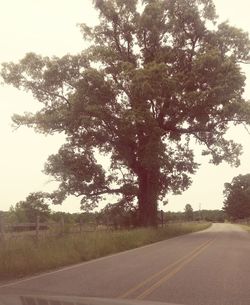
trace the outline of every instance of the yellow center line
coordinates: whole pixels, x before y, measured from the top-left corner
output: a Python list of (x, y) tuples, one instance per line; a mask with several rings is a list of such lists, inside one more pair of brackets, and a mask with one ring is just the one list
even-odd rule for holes
[(208, 247), (215, 240), (210, 240), (210, 241), (194, 253), (181, 263), (169, 273), (167, 274), (149, 288), (147, 289), (142, 293), (135, 298), (137, 299), (142, 299), (150, 294), (155, 290), (158, 288), (165, 282), (178, 273), (181, 269), (192, 261)]
[(170, 269), (174, 268), (174, 267), (182, 262), (187, 260), (190, 257), (194, 255), (194, 254), (202, 249), (212, 241), (210, 240), (203, 243), (193, 250), (187, 255), (177, 260), (160, 271), (154, 274), (137, 285), (126, 292), (118, 296), (118, 298), (123, 298), (127, 297), (131, 294), (135, 292), (144, 286), (148, 283), (164, 273)]

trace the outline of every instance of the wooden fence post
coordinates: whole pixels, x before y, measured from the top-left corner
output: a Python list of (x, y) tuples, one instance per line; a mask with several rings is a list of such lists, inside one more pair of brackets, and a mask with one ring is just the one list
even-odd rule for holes
[(3, 213), (0, 213), (0, 238), (3, 242), (5, 239), (5, 226), (4, 217)]
[(63, 215), (62, 214), (60, 223), (61, 227), (61, 235), (64, 235), (65, 231), (65, 224)]
[(82, 218), (79, 219), (80, 233), (82, 233), (82, 227), (83, 223)]
[(38, 214), (36, 217), (36, 239), (38, 240), (39, 239), (39, 235), (40, 223), (40, 217)]
[(161, 226), (163, 229), (164, 223), (164, 214), (163, 210), (159, 211), (161, 212)]

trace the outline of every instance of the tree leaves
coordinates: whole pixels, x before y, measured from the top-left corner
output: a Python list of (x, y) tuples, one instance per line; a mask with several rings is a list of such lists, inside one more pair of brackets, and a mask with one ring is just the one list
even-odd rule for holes
[(42, 222), (46, 221), (51, 211), (50, 212), (49, 206), (46, 199), (47, 196), (46, 193), (40, 192), (34, 192), (36, 193), (31, 193), (27, 196), (25, 201), (20, 201), (17, 203), (13, 209), (18, 219), (18, 221), (25, 222), (36, 222), (37, 216), (39, 216)]
[[(14, 124), (30, 126), (43, 133), (64, 132), (67, 137), (67, 142), (56, 155), (49, 157), (45, 172), (54, 176), (61, 182), (58, 192), (51, 195), (58, 204), (69, 194), (83, 196), (82, 203), (87, 209), (95, 207), (103, 194), (120, 194), (123, 198), (143, 198), (140, 182), (145, 185), (150, 199), (150, 193), (155, 194), (149, 204), (157, 206), (157, 198), (162, 198), (169, 192), (179, 193), (191, 185), (190, 175), (195, 173), (198, 165), (195, 161), (192, 149), (189, 144), (191, 139), (204, 146), (203, 155), (211, 155), (211, 163), (218, 164), (225, 161), (238, 167), (241, 146), (224, 138), (230, 124), (250, 123), (250, 104), (242, 98), (245, 80), (240, 64), (249, 60), (250, 42), (247, 33), (223, 23), (218, 25), (213, 2), (209, 0), (176, 1), (150, 0), (145, 1), (97, 0), (93, 2), (100, 15), (100, 23), (92, 28), (85, 24), (79, 25), (84, 37), (89, 40), (90, 47), (80, 54), (49, 58), (30, 53), (17, 64), (9, 63), (4, 64), (1, 73), (5, 82), (18, 88), (31, 91), (36, 99), (43, 103), (43, 108), (35, 114), (13, 115)], [(110, 166), (105, 169), (100, 165), (94, 155), (99, 153), (110, 157)], [(149, 178), (158, 180), (149, 182)], [(151, 186), (156, 188), (150, 192)]]
[(234, 177), (231, 183), (225, 183), (224, 195), (225, 197), (224, 205), (224, 209), (228, 216), (229, 217), (233, 219), (241, 219), (245, 218), (250, 217), (250, 174), (245, 174), (247, 175), (241, 175)]

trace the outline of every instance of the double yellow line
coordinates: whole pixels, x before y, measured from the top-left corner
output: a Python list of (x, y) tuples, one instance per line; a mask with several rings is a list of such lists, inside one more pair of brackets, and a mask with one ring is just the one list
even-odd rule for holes
[[(192, 251), (187, 255), (179, 259), (173, 263), (167, 266), (159, 272), (156, 273), (151, 276), (137, 285), (121, 295), (117, 296), (120, 298), (124, 298), (134, 296), (135, 299), (142, 299), (150, 294), (168, 280), (181, 270), (184, 266), (190, 263), (196, 257), (204, 251), (214, 240), (214, 239), (206, 241)], [(151, 281), (151, 283), (150, 287), (146, 287), (150, 283)], [(155, 282), (153, 281), (158, 278), (159, 279)], [(144, 290), (143, 292), (141, 291)]]

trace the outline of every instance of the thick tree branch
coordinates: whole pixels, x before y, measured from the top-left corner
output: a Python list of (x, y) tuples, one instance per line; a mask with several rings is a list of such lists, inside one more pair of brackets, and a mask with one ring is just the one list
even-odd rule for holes
[(105, 194), (119, 194), (123, 193), (123, 191), (120, 187), (119, 189), (108, 189), (101, 191), (97, 191), (97, 192), (82, 194), (84, 195), (91, 196), (89, 197), (97, 196)]

